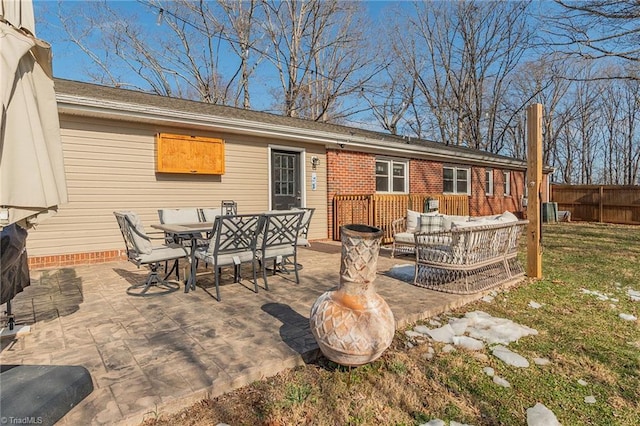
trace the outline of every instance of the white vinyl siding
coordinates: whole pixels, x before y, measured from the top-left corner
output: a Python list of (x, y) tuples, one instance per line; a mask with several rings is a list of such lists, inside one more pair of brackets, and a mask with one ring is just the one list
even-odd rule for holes
[[(113, 214), (114, 210), (134, 210), (140, 215), (147, 232), (153, 231), (151, 224), (158, 223), (157, 209), (187, 207), (219, 207), (221, 200), (230, 198), (238, 202), (238, 213), (259, 213), (267, 210), (269, 204), (267, 139), (171, 128), (157, 128), (141, 124), (65, 116), (61, 116), (61, 133), (69, 202), (59, 207), (58, 213), (30, 231), (27, 243), (28, 252), (31, 257), (65, 254), (95, 252), (124, 249), (122, 237)], [(224, 138), (226, 143), (226, 172), (222, 176), (202, 175), (164, 174), (155, 172), (155, 134), (159, 131), (178, 133), (193, 133), (204, 136)], [(296, 144), (305, 148), (308, 155), (318, 156), (321, 161), (317, 171), (317, 190), (310, 191), (311, 167), (306, 168), (306, 206), (316, 208), (309, 235), (310, 240), (327, 238), (326, 175), (325, 149), (311, 145)]]

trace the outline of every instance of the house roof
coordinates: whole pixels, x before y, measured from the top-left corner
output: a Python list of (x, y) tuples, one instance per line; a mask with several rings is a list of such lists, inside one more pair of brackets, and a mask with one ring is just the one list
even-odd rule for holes
[(408, 139), (386, 133), (339, 125), (283, 116), (274, 114), (157, 95), (143, 92), (61, 79), (54, 79), (59, 111), (66, 114), (106, 118), (136, 122), (153, 123), (171, 126), (256, 135), (287, 140), (324, 144), (327, 148), (372, 152), (383, 155), (429, 159), (457, 164), (468, 164), (501, 167), (518, 170), (526, 170), (526, 161), (464, 147), (450, 146), (428, 140)]

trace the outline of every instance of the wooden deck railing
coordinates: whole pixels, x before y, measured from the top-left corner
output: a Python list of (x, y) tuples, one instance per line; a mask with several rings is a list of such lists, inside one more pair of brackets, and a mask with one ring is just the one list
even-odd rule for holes
[(335, 195), (333, 202), (333, 240), (340, 240), (339, 230), (342, 225), (353, 223), (359, 223), (379, 227), (384, 231), (383, 242), (387, 243), (392, 241), (391, 221), (406, 216), (406, 210), (424, 211), (424, 205), (426, 198), (439, 199), (439, 211), (446, 214), (469, 215), (469, 197), (465, 195), (419, 194), (386, 195), (371, 194), (354, 195)]

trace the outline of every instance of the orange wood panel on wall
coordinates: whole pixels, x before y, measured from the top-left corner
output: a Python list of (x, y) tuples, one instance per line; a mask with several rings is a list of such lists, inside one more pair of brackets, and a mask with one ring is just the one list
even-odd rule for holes
[(225, 170), (224, 149), (224, 143), (223, 139), (194, 136), (159, 133), (156, 138), (157, 150), (157, 156), (156, 171), (162, 173), (212, 174), (224, 174)]

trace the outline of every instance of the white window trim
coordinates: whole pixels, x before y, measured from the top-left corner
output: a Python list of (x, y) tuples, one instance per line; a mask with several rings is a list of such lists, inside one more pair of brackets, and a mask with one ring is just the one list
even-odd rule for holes
[[(485, 187), (486, 195), (493, 195), (494, 193), (494, 178), (493, 180), (494, 173), (493, 169), (485, 169), (485, 178), (486, 180), (488, 176), (488, 180), (489, 181), (485, 182)], [(487, 188), (487, 183), (488, 185), (488, 191)]]
[(509, 171), (503, 171), (504, 188), (504, 192), (503, 195), (506, 196), (510, 196), (511, 194), (511, 172)]
[[(376, 187), (376, 193), (383, 194), (405, 194), (409, 193), (409, 160), (404, 160), (382, 157), (376, 157), (374, 162), (384, 162), (388, 163), (388, 169), (389, 173), (387, 177), (388, 181), (388, 187), (391, 191), (378, 191)], [(404, 187), (403, 192), (393, 191), (393, 164), (404, 164)], [(374, 178), (378, 179), (377, 178), (377, 174), (374, 169)]]
[[(459, 166), (443, 165), (443, 194), (460, 194), (471, 195), (471, 168), (467, 166)], [(467, 192), (457, 192), (457, 172), (464, 169), (467, 173)], [(453, 192), (444, 192), (444, 169), (453, 169)]]

